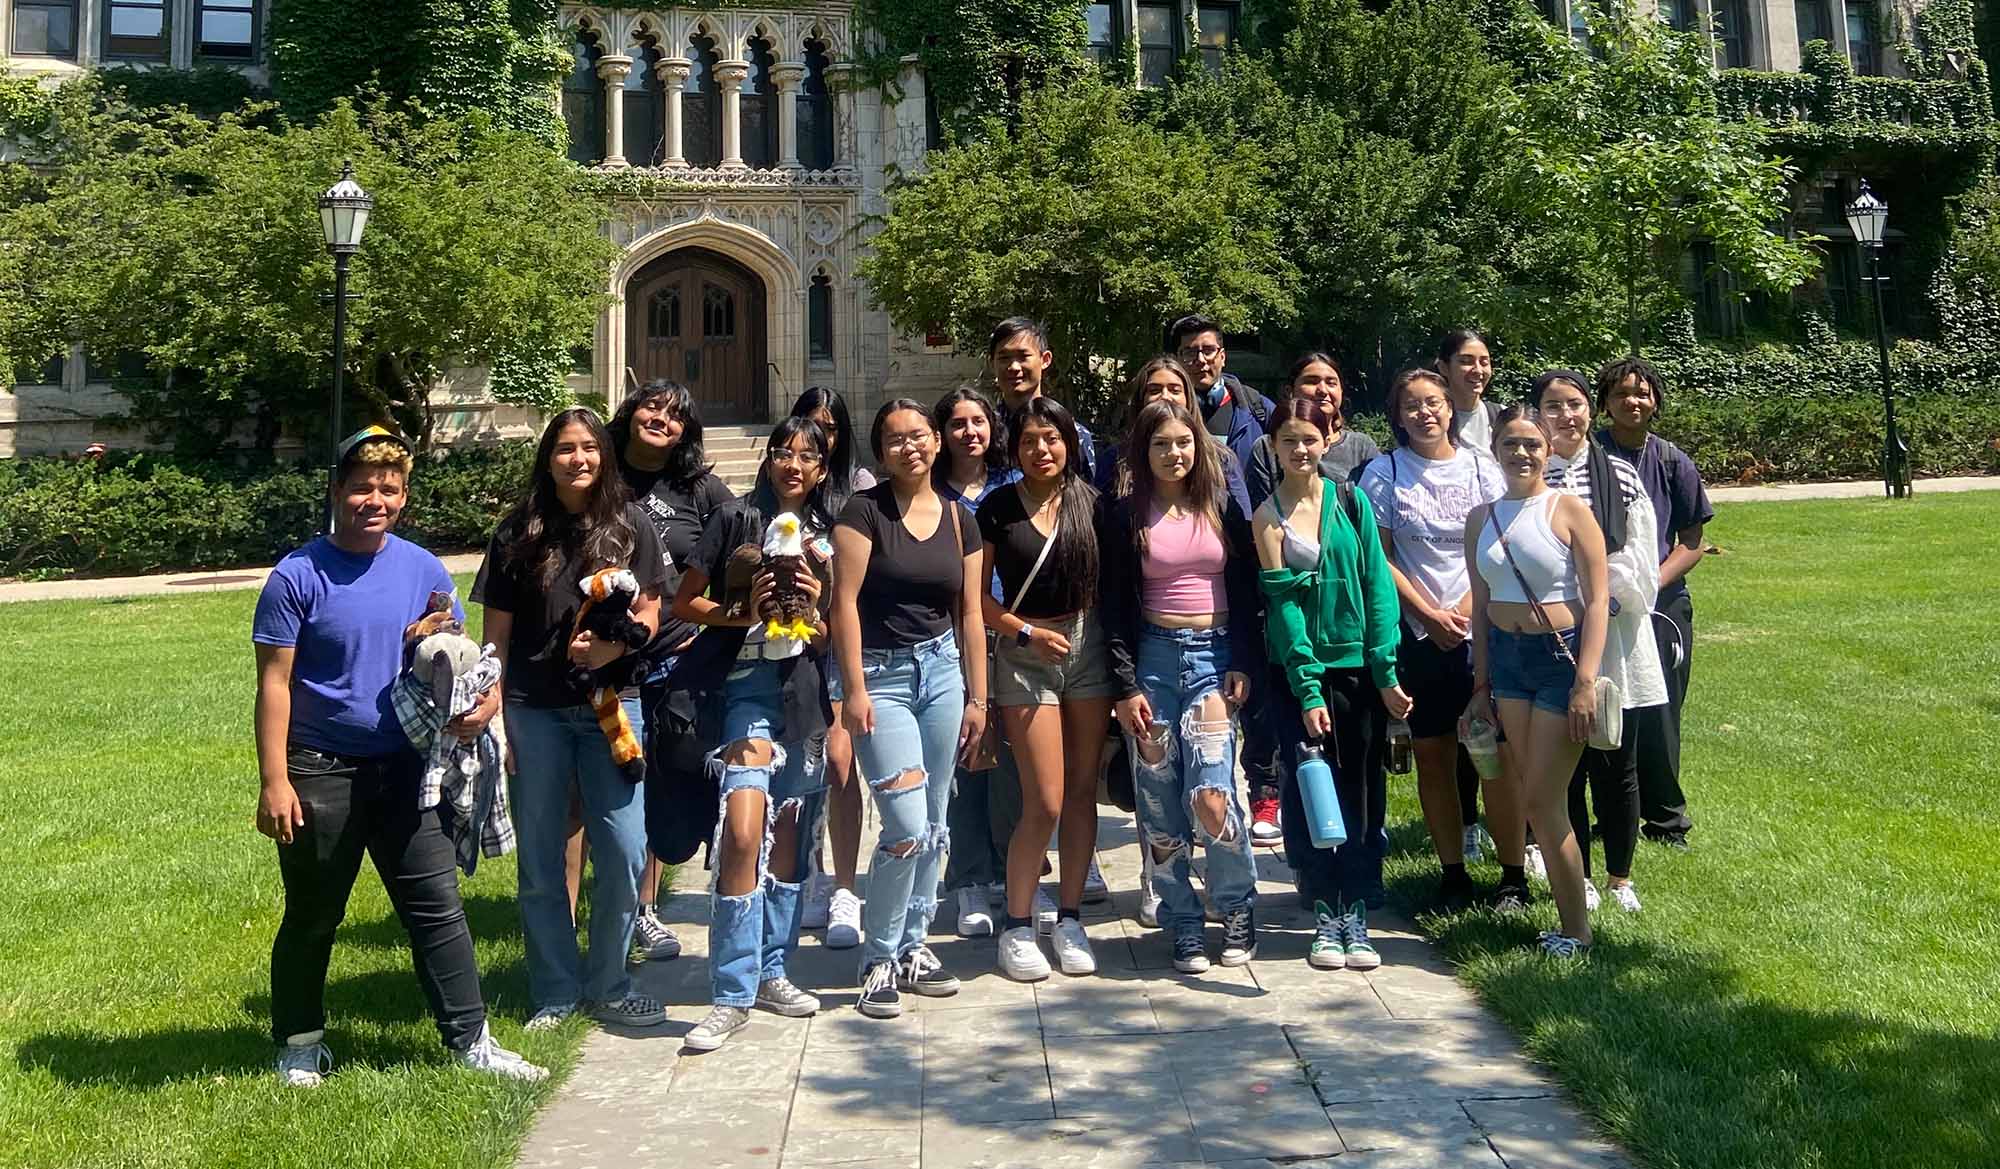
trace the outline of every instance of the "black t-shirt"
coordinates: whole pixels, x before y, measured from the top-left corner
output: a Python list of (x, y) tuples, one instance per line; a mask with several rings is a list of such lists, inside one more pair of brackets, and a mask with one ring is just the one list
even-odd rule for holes
[[(519, 528), (519, 515), (512, 515), (500, 525), (491, 542), (471, 592), (472, 600), (514, 616), (507, 649), (506, 698), (540, 709), (587, 705), (588, 692), (569, 683), (568, 643), (582, 602), (581, 581), (589, 569), (605, 567), (585, 565), (571, 541), (552, 584), (544, 590), (532, 566), (511, 562), (503, 555)], [(625, 515), (633, 531), (633, 548), (628, 565), (643, 591), (662, 589), (669, 571), (660, 539), (649, 517), (636, 505), (627, 505)]]
[(714, 473), (705, 473), (691, 481), (671, 481), (658, 472), (627, 467), (622, 474), (639, 508), (646, 513), (663, 545), (668, 565), (668, 576), (663, 585), (663, 604), (660, 633), (650, 648), (656, 652), (683, 645), (701, 630), (695, 625), (671, 617), (668, 612), (682, 572), (689, 566), (708, 520), (721, 505), (735, 498), (731, 489)]
[(981, 538), (994, 546), (996, 567), (1002, 586), (1002, 603), (1023, 618), (1068, 616), (1084, 608), (1090, 598), (1090, 582), (1068, 579), (1053, 560), (1057, 552), (1053, 548), (1023, 599), (1019, 592), (1048, 540), (1031, 522), (1018, 487), (1007, 487), (990, 494), (978, 507), (977, 519)]
[(962, 503), (942, 498), (937, 528), (927, 540), (914, 537), (902, 522), (903, 514), (889, 481), (852, 495), (837, 522), (869, 538), (872, 547), (858, 602), (864, 648), (900, 648), (920, 644), (950, 631), (964, 582), (964, 557), (978, 550), (978, 527)]

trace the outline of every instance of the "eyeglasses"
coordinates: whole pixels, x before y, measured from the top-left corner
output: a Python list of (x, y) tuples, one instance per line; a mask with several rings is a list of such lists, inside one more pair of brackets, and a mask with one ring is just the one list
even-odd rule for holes
[(823, 461), (822, 456), (814, 452), (798, 452), (787, 450), (772, 450), (768, 456), (769, 461), (775, 466), (787, 466), (794, 465), (804, 468), (812, 468), (820, 466)]
[(933, 437), (932, 432), (928, 430), (885, 435), (883, 440), (884, 450), (900, 451), (913, 447), (927, 446)]
[(1221, 346), (1213, 345), (1204, 345), (1206, 346), (1183, 348), (1179, 351), (1179, 356), (1185, 360), (1210, 359), (1220, 355), (1224, 351)]

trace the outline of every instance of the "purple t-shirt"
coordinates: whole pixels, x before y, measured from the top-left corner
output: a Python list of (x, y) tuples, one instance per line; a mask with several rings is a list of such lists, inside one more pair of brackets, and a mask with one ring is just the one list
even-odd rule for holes
[(252, 635), (255, 644), (294, 648), (289, 744), (341, 755), (383, 756), (406, 748), (407, 742), (391, 706), (390, 689), (403, 665), (403, 630), (426, 613), (432, 591), (452, 593), (454, 614), (464, 618), (450, 575), (434, 554), (390, 534), (383, 548), (371, 556), (347, 553), (322, 536), (285, 557), (266, 580), (256, 607)]
[[(1645, 489), (1656, 515), (1658, 557), (1662, 564), (1671, 552), (1681, 531), (1710, 522), (1715, 514), (1694, 461), (1676, 446), (1649, 432), (1642, 447), (1636, 450), (1619, 446), (1608, 428), (1600, 431), (1598, 437), (1605, 450), (1632, 465)], [(1687, 591), (1685, 578), (1659, 590), (1661, 597), (1670, 599)]]

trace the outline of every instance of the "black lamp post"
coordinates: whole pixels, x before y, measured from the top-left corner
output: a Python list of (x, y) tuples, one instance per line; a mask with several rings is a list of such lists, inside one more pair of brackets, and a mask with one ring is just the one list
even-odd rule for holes
[(1913, 493), (1907, 446), (1899, 434), (1895, 418), (1888, 343), (1881, 285), (1880, 258), (1888, 211), (1887, 204), (1874, 194), (1864, 179), (1858, 196), (1846, 208), (1846, 219), (1857, 244), (1868, 253), (1871, 284), (1874, 289), (1874, 304), (1885, 420), (1883, 467), (1885, 493), (1892, 498), (1907, 498)]
[(349, 269), (353, 255), (358, 252), (375, 201), (356, 183), (351, 162), (344, 164), (340, 180), (320, 197), (318, 203), (326, 245), (335, 263), (333, 346), (333, 392), (331, 410), (329, 473), (328, 533), (333, 533), (334, 507), (332, 494), (338, 479), (338, 445), (342, 438), (346, 312), (347, 308)]

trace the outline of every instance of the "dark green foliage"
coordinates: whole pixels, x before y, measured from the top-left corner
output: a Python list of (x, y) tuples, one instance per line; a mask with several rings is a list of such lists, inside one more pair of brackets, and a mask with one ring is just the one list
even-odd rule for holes
[(500, 126), (529, 133), (554, 148), (563, 145), (563, 125), (554, 108), (555, 85), (569, 66), (567, 53), (555, 38), (556, 0), (274, 0), (270, 24), (270, 57), (274, 91), (289, 113), (308, 118), (325, 113), (339, 100), (376, 90), (394, 103), (408, 102), (445, 117), (460, 117), (481, 111)]
[(237, 110), (252, 99), (265, 95), (239, 70), (216, 66), (209, 66), (191, 70), (141, 69), (130, 67), (111, 67), (100, 71), (106, 88), (119, 91), (133, 105), (141, 108), (184, 107), (199, 115), (212, 118)]
[(1025, 91), (1080, 71), (1086, 31), (1081, 4), (1073, 0), (863, 0), (855, 6), (861, 27), (879, 46), (862, 61), (870, 81), (891, 82), (904, 55), (916, 54), (935, 95), (941, 124), (949, 140), (958, 141), (977, 131), (987, 118), (1012, 118)]
[[(324, 515), (325, 474), (323, 468), (177, 461), (166, 455), (142, 454), (111, 459), (103, 466), (52, 458), (0, 463), (0, 575), (83, 573), (110, 575), (270, 564), (320, 531)], [(471, 448), (421, 463), (412, 479), (410, 501), (397, 533), (439, 553), (484, 545), (499, 517), (519, 500), (528, 480), (534, 444), (508, 443), (489, 448)]]

